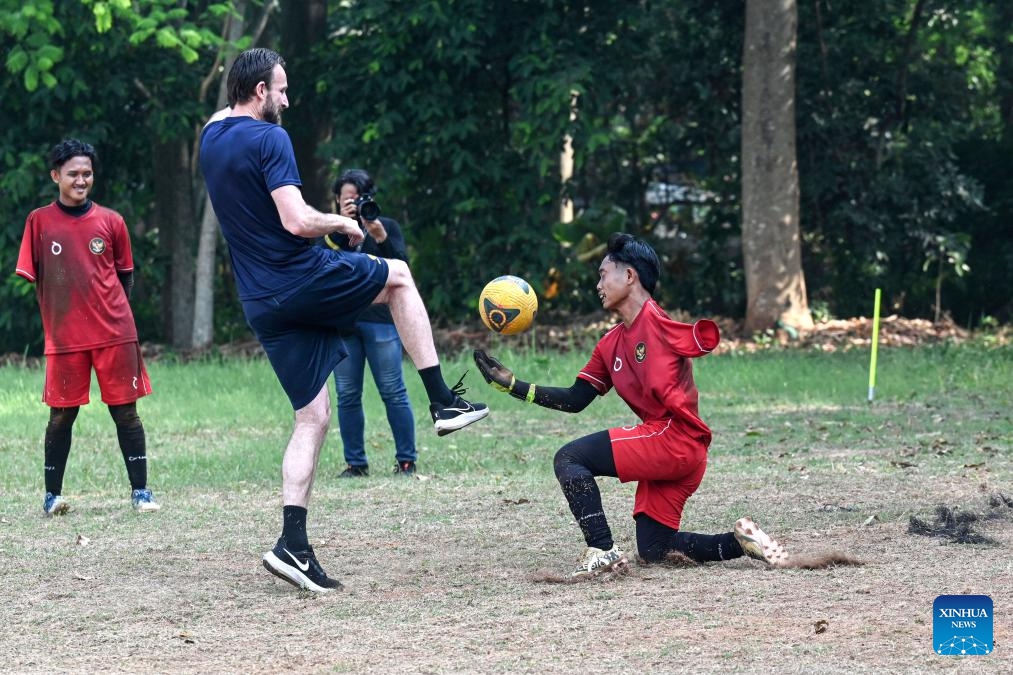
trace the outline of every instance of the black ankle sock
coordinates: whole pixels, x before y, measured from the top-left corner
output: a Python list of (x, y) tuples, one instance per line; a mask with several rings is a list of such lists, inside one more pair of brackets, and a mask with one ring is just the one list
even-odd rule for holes
[(571, 511), (583, 534), (587, 545), (604, 550), (609, 550), (615, 545), (602, 506), (600, 492), (593, 476), (577, 476), (562, 482), (562, 489), (570, 507)]
[(427, 393), (427, 395), (431, 403), (437, 403), (443, 405), (450, 405), (454, 400), (455, 395), (448, 387), (442, 375), (441, 367), (438, 363), (437, 365), (421, 369), (418, 371)]
[(129, 481), (133, 490), (146, 488), (147, 478), (146, 443), (145, 434), (142, 424), (138, 421), (134, 426), (117, 426), (117, 434), (120, 447), (126, 467)]
[(283, 507), (283, 525), (282, 536), (286, 541), (287, 546), (290, 551), (297, 552), (307, 550), (309, 545), (306, 529), (307, 509), (299, 506), (287, 505)]

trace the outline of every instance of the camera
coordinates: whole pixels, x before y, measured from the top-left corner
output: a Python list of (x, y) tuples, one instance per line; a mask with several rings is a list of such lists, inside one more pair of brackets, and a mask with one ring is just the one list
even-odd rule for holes
[(362, 221), (375, 221), (380, 215), (381, 211), (379, 206), (375, 201), (372, 193), (367, 193), (357, 197), (354, 202), (359, 216)]

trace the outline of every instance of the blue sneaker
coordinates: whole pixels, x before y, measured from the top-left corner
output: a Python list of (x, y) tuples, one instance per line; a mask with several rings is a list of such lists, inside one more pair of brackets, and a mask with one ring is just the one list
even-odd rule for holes
[(44, 499), (43, 509), (45, 517), (50, 517), (58, 515), (64, 515), (70, 510), (70, 506), (62, 496), (47, 492)]
[(131, 498), (132, 505), (135, 511), (140, 512), (149, 512), (158, 511), (161, 507), (155, 500), (150, 489), (136, 489), (132, 491)]

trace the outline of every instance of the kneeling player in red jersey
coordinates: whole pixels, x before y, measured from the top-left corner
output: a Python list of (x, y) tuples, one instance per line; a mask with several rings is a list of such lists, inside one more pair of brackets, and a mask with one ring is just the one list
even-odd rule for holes
[(648, 562), (662, 561), (672, 551), (698, 562), (726, 560), (748, 555), (776, 567), (787, 563), (787, 553), (749, 518), (740, 518), (730, 533), (707, 535), (679, 531), (684, 504), (702, 482), (712, 433), (698, 415), (698, 396), (689, 359), (710, 353), (719, 343), (718, 326), (708, 319), (689, 324), (672, 321), (652, 297), (660, 272), (659, 258), (649, 244), (628, 234), (612, 234), (599, 270), (597, 292), (604, 308), (618, 313), (623, 320), (602, 337), (589, 360), (570, 388), (544, 387), (518, 380), (510, 370), (481, 350), (475, 352), (475, 361), (487, 382), (521, 400), (566, 412), (579, 412), (613, 388), (641, 420), (639, 424), (595, 432), (564, 445), (554, 457), (555, 472), (572, 513), (582, 531), (588, 548), (573, 577), (591, 574), (626, 564), (626, 555), (615, 544), (604, 513), (595, 476), (618, 477), (622, 482), (637, 481), (634, 514), (639, 555)]

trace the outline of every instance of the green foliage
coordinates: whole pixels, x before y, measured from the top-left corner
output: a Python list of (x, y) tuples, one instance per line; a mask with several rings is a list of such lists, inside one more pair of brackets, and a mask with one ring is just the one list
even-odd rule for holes
[[(595, 303), (584, 282), (600, 261), (572, 257), (573, 245), (589, 233), (606, 234), (594, 214), (624, 214), (610, 224), (613, 229), (630, 229), (655, 238), (672, 268), (683, 264), (680, 233), (661, 232), (644, 201), (645, 184), (663, 174), (668, 179), (676, 165), (702, 163), (716, 144), (735, 145), (734, 116), (729, 110), (735, 94), (736, 37), (732, 33), (722, 46), (711, 45), (722, 57), (705, 63), (706, 74), (679, 65), (723, 23), (742, 25), (738, 10), (660, 7), (643, 3), (621, 5), (523, 2), (523, 9), (481, 2), (431, 2), (400, 12), (385, 1), (363, 1), (332, 13), (335, 41), (319, 47), (314, 64), (303, 64), (302, 71), (321, 73), (312, 85), (330, 99), (335, 113), (335, 139), (323, 150), (338, 168), (365, 166), (375, 173), (385, 202), (404, 223), (413, 251), (413, 267), (435, 314), (456, 317), (470, 311), (489, 276), (507, 272), (528, 278), (543, 296), (552, 269), (560, 292), (545, 303), (543, 311), (586, 310)], [(679, 280), (668, 287), (672, 301), (696, 303), (685, 276), (694, 280), (712, 268), (704, 264), (698, 273), (683, 265)], [(561, 185), (558, 165), (564, 135), (574, 137), (576, 170), (568, 185)], [(556, 228), (562, 195), (573, 197), (583, 217), (573, 226)], [(691, 224), (695, 241), (714, 231), (724, 235), (722, 209), (712, 209), (712, 222)], [(725, 129), (701, 129), (694, 118), (698, 114), (728, 123)], [(689, 110), (672, 107), (672, 91), (691, 91)], [(692, 82), (712, 74), (724, 82), (719, 86), (693, 88)], [(687, 178), (701, 184), (706, 178), (699, 173)], [(726, 235), (713, 248), (726, 249)], [(713, 263), (724, 272), (729, 260)]]
[[(221, 24), (234, 10), (232, 2), (178, 2), (174, 0), (116, 1), (73, 0), (57, 4), (33, 1), (15, 4), (3, 0), (0, 11), (0, 36), (8, 47), (7, 69), (22, 78), (5, 78), (0, 83), (3, 117), (19, 123), (0, 128), (3, 152), (0, 156), (0, 214), (5, 224), (0, 230), (0, 248), (11, 272), (28, 212), (53, 200), (57, 194), (44, 159), (49, 148), (64, 137), (78, 137), (95, 145), (99, 156), (93, 199), (122, 213), (131, 229), (137, 280), (132, 301), (142, 340), (161, 341), (163, 334), (163, 308), (167, 304), (169, 269), (160, 249), (160, 232), (152, 224), (154, 172), (165, 170), (166, 158), (152, 156), (152, 148), (169, 139), (192, 139), (214, 104), (199, 99), (202, 85), (221, 46)], [(14, 275), (5, 276), (0, 295), (0, 351), (37, 352), (42, 344), (41, 325), (33, 294), (23, 294)], [(234, 336), (235, 307), (220, 316)], [(45, 87), (29, 86), (26, 80), (35, 70)]]
[[(615, 229), (639, 233), (656, 245), (665, 267), (658, 293), (666, 308), (740, 317), (745, 305), (739, 231), (739, 116), (743, 11), (741, 3), (547, 0), (492, 3), (475, 0), (356, 0), (327, 3), (328, 38), (307, 57), (288, 60), (293, 102), (301, 89), (318, 95), (320, 116), (334, 124), (331, 140), (318, 149), (335, 172), (358, 165), (375, 174), (382, 209), (405, 225), (414, 273), (437, 321), (472, 317), (478, 293), (488, 278), (505, 273), (521, 275), (536, 286), (546, 321), (597, 307), (591, 290), (603, 239)], [(1013, 312), (1013, 238), (1010, 234), (1013, 188), (1007, 176), (1013, 136), (1007, 129), (1013, 97), (1013, 3), (821, 0), (799, 4), (796, 100), (803, 256), (810, 303), (826, 316), (866, 315), (874, 287), (884, 288), (888, 311), (923, 317), (945, 310), (969, 325), (989, 316), (1007, 322)], [(144, 339), (160, 340), (169, 262), (160, 251), (161, 233), (151, 225), (154, 178), (168, 163), (150, 150), (174, 139), (192, 139), (212, 107), (206, 83), (214, 83), (224, 21), (236, 11), (232, 2), (161, 0), (0, 0), (0, 31), (8, 76), (0, 82), (0, 136), (0, 249), (11, 270), (27, 212), (55, 197), (44, 159), (47, 148), (64, 136), (79, 136), (96, 145), (101, 157), (94, 198), (122, 212), (133, 230), (139, 277), (134, 300)], [(0, 351), (37, 350), (42, 338), (33, 298), (11, 276), (0, 287)], [(223, 253), (216, 283), (220, 338), (244, 332)], [(575, 172), (565, 184), (558, 173), (564, 138), (572, 138)], [(577, 219), (559, 223), (561, 199), (573, 200)], [(278, 45), (271, 27), (259, 44)], [(191, 177), (199, 203), (200, 177)]]
[[(867, 314), (874, 287), (883, 287), (891, 299), (890, 310), (910, 315), (928, 315), (935, 309), (936, 293), (943, 284), (956, 290), (969, 270), (968, 253), (976, 247), (969, 225), (986, 214), (985, 192), (973, 162), (961, 161), (957, 151), (967, 138), (999, 134), (1003, 124), (995, 107), (999, 73), (993, 52), (1000, 35), (988, 36), (988, 16), (998, 14), (982, 5), (954, 10), (930, 7), (916, 17), (908, 0), (881, 0), (876, 11), (864, 13), (862, 24), (856, 24), (854, 12), (866, 3), (835, 3), (831, 11), (821, 3), (801, 5), (798, 70), (799, 150), (806, 282), (812, 299), (826, 302), (836, 316)], [(992, 297), (981, 310), (994, 312), (998, 298)], [(957, 273), (944, 281), (944, 267)], [(985, 277), (976, 283), (994, 283)]]

